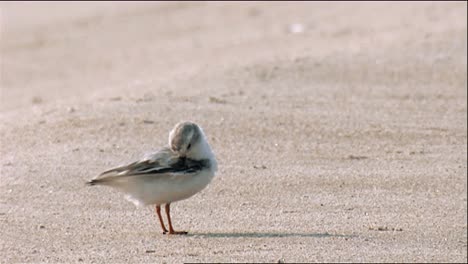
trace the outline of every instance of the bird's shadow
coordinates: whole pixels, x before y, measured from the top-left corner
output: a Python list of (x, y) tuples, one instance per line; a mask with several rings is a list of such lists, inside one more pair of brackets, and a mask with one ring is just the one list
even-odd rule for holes
[(244, 233), (236, 232), (228, 233), (230, 232), (222, 232), (218, 233), (188, 233), (187, 236), (196, 237), (220, 238), (273, 238), (296, 237), (309, 237), (320, 238), (335, 237), (350, 238), (355, 236), (349, 235), (334, 234), (324, 233), (293, 233), (271, 232), (248, 232)]

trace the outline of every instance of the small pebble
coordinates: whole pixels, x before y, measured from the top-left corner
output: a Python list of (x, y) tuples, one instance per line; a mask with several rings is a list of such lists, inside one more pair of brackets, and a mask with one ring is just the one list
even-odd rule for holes
[(366, 156), (361, 156), (349, 155), (348, 158), (352, 160), (361, 160), (369, 158)]
[(223, 99), (218, 98), (211, 96), (209, 98), (209, 102), (214, 103), (223, 104), (227, 103), (227, 101)]
[(303, 33), (305, 30), (305, 26), (303, 24), (299, 23), (294, 23), (290, 25), (289, 25), (288, 29), (289, 33), (296, 34)]
[(38, 96), (34, 96), (33, 98), (32, 96), (31, 102), (34, 104), (39, 104), (43, 102), (43, 99), (42, 98)]

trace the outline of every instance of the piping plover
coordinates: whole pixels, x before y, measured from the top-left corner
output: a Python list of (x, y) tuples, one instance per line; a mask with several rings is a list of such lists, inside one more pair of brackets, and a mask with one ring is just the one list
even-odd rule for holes
[[(186, 234), (186, 231), (174, 231), (170, 215), (170, 204), (174, 202), (189, 198), (203, 189), (210, 183), (217, 169), (217, 162), (202, 130), (197, 124), (190, 122), (179, 122), (169, 134), (169, 145), (156, 152), (147, 156), (141, 160), (127, 165), (107, 170), (86, 184), (91, 185), (104, 185), (114, 187), (127, 194), (127, 198), (137, 205), (154, 205), (164, 234)], [(167, 230), (161, 215), (161, 207), (164, 203), (170, 230)]]

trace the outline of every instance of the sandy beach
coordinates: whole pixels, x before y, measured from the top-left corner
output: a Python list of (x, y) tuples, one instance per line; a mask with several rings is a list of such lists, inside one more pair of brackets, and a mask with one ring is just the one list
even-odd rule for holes
[[(274, 2), (46, 2), (40, 3), (0, 2), (0, 33), (0, 263), (174, 263), (197, 262), (467, 262), (467, 2)], [(189, 231), (185, 236), (162, 235), (153, 207), (136, 207), (111, 188), (86, 186), (85, 182), (107, 169), (133, 161), (167, 144), (168, 132), (181, 120), (191, 120), (202, 126), (219, 162), (218, 174), (207, 188), (194, 197), (172, 204), (174, 228)]]

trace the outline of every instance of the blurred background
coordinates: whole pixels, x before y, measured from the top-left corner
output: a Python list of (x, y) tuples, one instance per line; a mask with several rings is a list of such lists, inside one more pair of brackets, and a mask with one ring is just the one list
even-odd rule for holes
[[(192, 2), (1, 2), (1, 51), (2, 67), (1, 90), (1, 110), (30, 105), (38, 101), (54, 101), (58, 99), (95, 94), (104, 89), (114, 90), (131, 86), (143, 86), (151, 82), (169, 82), (175, 76), (184, 78), (198, 74), (202, 71), (218, 71), (251, 66), (259, 62), (273, 63), (278, 66), (284, 62), (312, 58), (317, 65), (322, 60), (334, 61), (341, 59), (350, 63), (357, 58), (379, 66), (386, 62), (384, 56), (403, 60), (409, 55), (421, 63), (426, 62), (436, 67), (449, 60), (464, 62), (464, 57), (457, 55), (465, 49), (466, 14), (463, 3), (370, 3), (282, 2), (276, 3)], [(396, 68), (405, 67), (404, 62), (395, 62)]]

